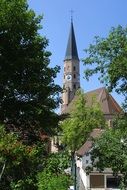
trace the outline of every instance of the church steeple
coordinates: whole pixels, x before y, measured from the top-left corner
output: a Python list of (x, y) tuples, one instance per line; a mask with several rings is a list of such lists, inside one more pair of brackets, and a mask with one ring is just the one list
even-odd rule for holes
[(76, 43), (74, 30), (72, 18), (71, 20), (71, 24), (69, 36), (67, 46), (65, 57), (64, 61), (65, 60), (71, 60), (72, 59), (79, 60), (78, 55), (78, 53)]
[(63, 92), (62, 97), (63, 103), (61, 109), (62, 113), (63, 112), (67, 109), (66, 108), (68, 105), (73, 99), (77, 90), (80, 88), (80, 77), (79, 60), (78, 53), (77, 49), (75, 36), (73, 24), (72, 19), (71, 20), (71, 24), (69, 36), (67, 46), (64, 62), (64, 66), (63, 83)]

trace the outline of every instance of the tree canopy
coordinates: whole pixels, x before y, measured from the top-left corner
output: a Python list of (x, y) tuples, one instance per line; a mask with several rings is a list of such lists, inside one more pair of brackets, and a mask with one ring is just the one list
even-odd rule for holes
[(73, 105), (74, 109), (70, 112), (68, 119), (67, 117), (62, 123), (61, 121), (62, 135), (62, 140), (65, 145), (67, 145), (68, 149), (74, 152), (86, 141), (91, 131), (95, 128), (101, 128), (105, 127), (105, 122), (103, 114), (98, 103), (94, 97), (93, 96), (93, 101), (91, 106), (88, 106), (87, 102), (86, 104), (86, 99), (85, 95), (82, 91), (78, 91), (77, 94), (77, 98)]
[(89, 66), (90, 67), (85, 70), (85, 76), (87, 79), (94, 74), (98, 73), (99, 72), (100, 73), (99, 80), (104, 83), (108, 86), (109, 90), (115, 89), (117, 93), (122, 93), (125, 97), (125, 104), (127, 100), (127, 27), (125, 27), (119, 26), (115, 28), (113, 27), (106, 38), (100, 38), (99, 36), (95, 37), (94, 43), (90, 44), (89, 48), (85, 50), (88, 54), (88, 56), (83, 60), (84, 64)]
[(60, 87), (53, 82), (56, 77), (58, 71), (59, 73), (59, 67), (57, 66), (53, 68), (49, 68), (50, 61), (50, 57), (51, 53), (46, 50), (48, 44), (48, 40), (43, 36), (38, 33), (41, 28), (40, 24), (42, 17), (40, 16), (36, 16), (33, 10), (30, 10), (26, 0), (0, 0), (0, 67), (0, 123), (4, 123), (9, 130), (19, 131), (22, 138), (34, 139), (39, 133), (40, 129), (42, 129), (49, 134), (53, 132), (53, 127), (57, 125), (58, 119), (57, 115), (53, 110), (57, 108), (59, 101), (59, 97)]

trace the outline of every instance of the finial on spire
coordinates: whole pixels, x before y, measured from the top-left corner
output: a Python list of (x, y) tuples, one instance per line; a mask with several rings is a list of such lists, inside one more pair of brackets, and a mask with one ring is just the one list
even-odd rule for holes
[(71, 23), (73, 20), (73, 16), (74, 10), (71, 9), (70, 11), (71, 15)]

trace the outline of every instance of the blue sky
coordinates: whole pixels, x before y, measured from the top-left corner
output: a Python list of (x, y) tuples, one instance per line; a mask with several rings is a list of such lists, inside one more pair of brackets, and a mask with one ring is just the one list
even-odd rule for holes
[[(115, 27), (119, 25), (126, 26), (127, 24), (127, 0), (28, 0), (29, 6), (38, 14), (43, 14), (44, 18), (42, 21), (43, 28), (40, 32), (42, 36), (46, 36), (49, 40), (49, 45), (47, 49), (52, 52), (51, 61), (51, 66), (57, 65), (61, 66), (61, 71), (56, 80), (56, 83), (62, 85), (63, 73), (63, 61), (65, 54), (69, 32), (70, 26), (70, 10), (74, 10), (73, 16), (73, 20), (75, 33), (79, 57), (81, 59), (87, 56), (83, 50), (89, 46), (89, 44), (93, 42), (95, 36), (106, 37), (110, 31), (111, 27)], [(85, 91), (89, 91), (98, 88), (102, 86), (98, 80), (97, 75), (93, 77), (87, 82), (83, 77), (83, 72), (85, 69), (82, 62), (80, 62), (81, 86)], [(118, 103), (122, 104), (121, 103), (123, 99), (122, 96), (118, 95), (113, 92), (112, 94)]]

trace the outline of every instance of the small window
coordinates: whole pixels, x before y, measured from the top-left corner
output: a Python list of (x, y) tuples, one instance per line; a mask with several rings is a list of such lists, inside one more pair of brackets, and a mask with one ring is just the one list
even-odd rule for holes
[(76, 75), (74, 73), (74, 78), (76, 78)]
[(86, 160), (86, 164), (90, 163), (89, 162), (89, 160)]
[(107, 188), (119, 188), (120, 186), (120, 182), (121, 178), (120, 177), (114, 178), (116, 177), (111, 177), (107, 176)]
[(104, 188), (104, 175), (90, 175), (90, 188)]
[(64, 78), (65, 80), (65, 76), (64, 74)]
[(76, 85), (74, 83), (73, 88), (76, 89)]
[(75, 65), (73, 68), (74, 72), (76, 69)]
[(108, 125), (109, 127), (113, 127), (113, 123), (112, 120), (108, 120)]
[(66, 67), (64, 67), (64, 71), (66, 71)]

